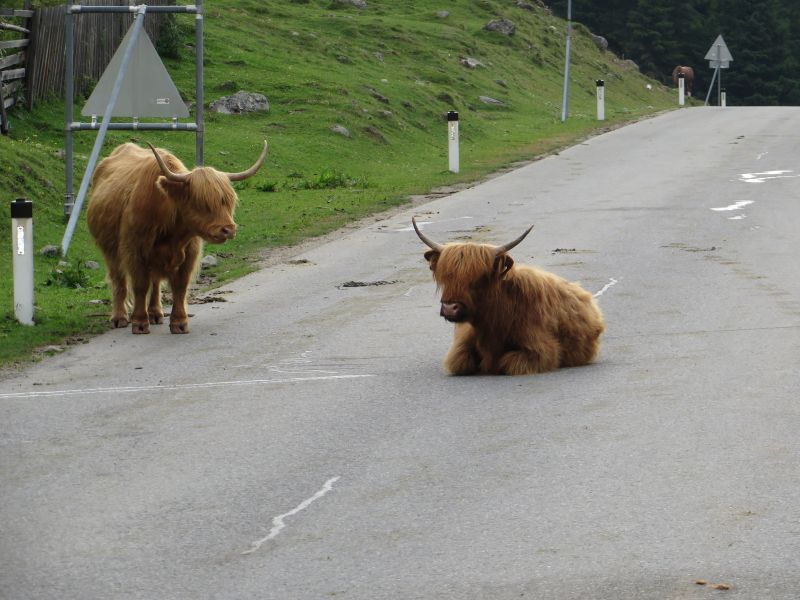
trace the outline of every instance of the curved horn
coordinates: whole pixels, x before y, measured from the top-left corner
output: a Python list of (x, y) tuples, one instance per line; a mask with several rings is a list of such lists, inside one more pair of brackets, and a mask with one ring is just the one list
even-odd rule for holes
[(237, 173), (225, 173), (230, 181), (240, 181), (248, 178), (254, 175), (262, 165), (266, 157), (268, 149), (268, 144), (266, 140), (264, 140), (264, 146), (260, 156), (254, 165), (245, 171)]
[(443, 249), (443, 245), (434, 242), (422, 234), (416, 223), (415, 217), (412, 217), (412, 223), (415, 230), (420, 239), (428, 246), (433, 250), (440, 253)]
[(496, 247), (496, 254), (500, 255), (499, 254), (507, 252), (513, 248), (521, 242), (530, 232), (533, 229), (534, 225), (531, 225), (523, 234), (513, 241), (501, 246)]
[(186, 182), (188, 177), (188, 173), (183, 173), (181, 174), (172, 172), (166, 165), (157, 150), (148, 142), (146, 142), (153, 152), (163, 174), (168, 180), (176, 182)]

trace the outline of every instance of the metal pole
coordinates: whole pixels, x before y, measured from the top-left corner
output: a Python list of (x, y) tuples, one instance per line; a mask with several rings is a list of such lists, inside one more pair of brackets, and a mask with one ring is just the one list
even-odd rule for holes
[(571, 39), (572, 0), (568, 0), (567, 21), (566, 51), (565, 54), (565, 68), (563, 94), (562, 107), (562, 122), (566, 121), (569, 111), (568, 105), (569, 99), (569, 87), (570, 65)]
[(709, 105), (708, 104), (711, 92), (713, 90), (714, 84), (715, 81), (720, 70), (720, 69), (719, 65), (715, 70), (713, 75), (712, 80), (709, 86), (707, 94), (705, 101), (705, 106)]
[(97, 161), (112, 117), (113, 111), (118, 99), (126, 71), (143, 26), (147, 5), (132, 7), (137, 13), (133, 26), (131, 37), (123, 55), (119, 70), (104, 114), (102, 123), (86, 168), (81, 184), (62, 242), (62, 255), (66, 256), (88, 188)]
[(15, 315), (18, 321), (24, 325), (34, 325), (33, 315), (34, 309), (34, 271), (33, 246), (32, 202), (20, 198), (11, 203), (13, 268), (14, 299)]
[(65, 38), (66, 42), (65, 49), (66, 55), (65, 59), (66, 65), (65, 81), (66, 87), (66, 98), (65, 117), (66, 121), (65, 158), (65, 165), (66, 183), (64, 205), (64, 218), (69, 218), (73, 209), (73, 155), (74, 151), (71, 124), (73, 120), (74, 100), (74, 17), (70, 9), (70, 2), (67, 0), (66, 4), (65, 29)]
[(204, 48), (203, 39), (204, 35), (203, 0), (196, 0), (196, 41), (195, 45), (196, 53), (196, 101), (195, 105), (197, 130), (196, 131), (196, 166), (200, 166), (204, 165), (204, 68), (203, 64), (204, 60)]

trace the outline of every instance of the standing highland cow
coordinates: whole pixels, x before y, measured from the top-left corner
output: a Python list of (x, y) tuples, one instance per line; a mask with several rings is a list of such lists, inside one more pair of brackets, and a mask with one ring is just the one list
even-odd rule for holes
[(674, 68), (672, 75), (673, 83), (677, 88), (679, 84), (679, 76), (683, 74), (685, 91), (687, 96), (692, 96), (694, 72), (692, 67), (679, 65)]
[(498, 247), (483, 244), (465, 243), (437, 244), (423, 235), (412, 218), (413, 226), (419, 237), (431, 249), (424, 253), (441, 294), (440, 316), (455, 324), (454, 341), (444, 360), (444, 369), (452, 375), (485, 374), (501, 374), (516, 375), (541, 373), (563, 367), (584, 365), (595, 359), (599, 350), (599, 338), (604, 330), (603, 317), (592, 295), (577, 285), (535, 267), (515, 264), (507, 252), (523, 240), (532, 227), (514, 241)]
[(240, 173), (225, 173), (209, 167), (197, 167), (190, 171), (174, 156), (165, 150), (151, 147), (149, 151), (131, 143), (121, 144), (97, 167), (92, 180), (92, 193), (87, 213), (89, 229), (104, 255), (113, 296), (112, 322), (115, 327), (126, 327), (129, 321), (128, 296), (132, 292), (133, 312), (130, 318), (133, 334), (149, 334), (149, 324), (162, 323), (161, 282), (166, 279), (170, 283), (173, 299), (170, 326), (171, 333), (189, 333), (186, 292), (197, 270), (203, 242), (223, 243), (236, 235), (236, 226), (233, 219), (237, 196), (230, 182), (245, 179), (255, 174), (267, 156), (267, 142), (254, 166)]

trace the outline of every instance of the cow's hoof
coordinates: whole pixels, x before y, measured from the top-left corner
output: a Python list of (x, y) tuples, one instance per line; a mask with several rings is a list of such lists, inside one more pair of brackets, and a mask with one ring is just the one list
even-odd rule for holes
[(154, 314), (149, 314), (149, 322), (152, 324), (163, 324), (163, 314), (153, 313)]
[(173, 334), (187, 334), (190, 332), (188, 322), (170, 322), (170, 332)]
[(149, 323), (146, 322), (142, 323), (137, 323), (135, 321), (132, 325), (132, 334), (150, 334), (149, 327)]
[(114, 328), (124, 328), (128, 326), (129, 322), (127, 317), (114, 317), (110, 320)]

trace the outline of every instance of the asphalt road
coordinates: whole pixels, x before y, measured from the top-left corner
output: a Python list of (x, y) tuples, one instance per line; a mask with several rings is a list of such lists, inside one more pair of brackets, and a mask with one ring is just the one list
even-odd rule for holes
[[(800, 262), (797, 255), (800, 218), (800, 108), (697, 108), (678, 111), (611, 132), (477, 186), (359, 228), (225, 287), (221, 302), (193, 306), (192, 334), (175, 337), (162, 325), (146, 337), (115, 330), (0, 382), (0, 598), (14, 599), (510, 600), (793, 599), (800, 597), (800, 402)], [(438, 317), (438, 298), (409, 220), (414, 213), (434, 240), (508, 241), (534, 222), (534, 232), (511, 253), (518, 262), (532, 262), (582, 284), (597, 295), (608, 322), (600, 359), (590, 366), (530, 377), (446, 377), (440, 367), (453, 328)]]

